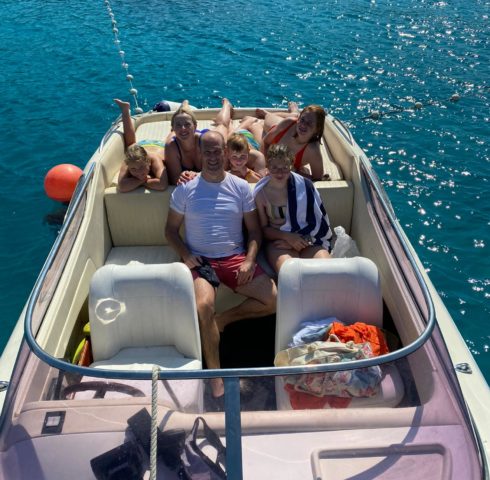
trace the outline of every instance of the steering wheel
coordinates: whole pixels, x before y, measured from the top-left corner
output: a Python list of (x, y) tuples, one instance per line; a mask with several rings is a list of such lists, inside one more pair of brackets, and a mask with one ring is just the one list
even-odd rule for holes
[(145, 395), (140, 389), (126, 384), (114, 382), (92, 381), (88, 381), (66, 386), (62, 391), (60, 395), (62, 400), (66, 400), (69, 396), (79, 392), (94, 390), (94, 393), (93, 399), (104, 398), (107, 392), (118, 392), (134, 397), (144, 397)]

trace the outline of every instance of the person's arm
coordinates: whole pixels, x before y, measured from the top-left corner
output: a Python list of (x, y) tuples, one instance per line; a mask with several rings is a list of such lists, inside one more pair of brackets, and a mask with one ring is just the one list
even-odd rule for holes
[(256, 172), (252, 170), (251, 170), (247, 179), (248, 183), (256, 183), (260, 181), (263, 177), (263, 176)]
[(301, 234), (283, 231), (273, 227), (268, 226), (263, 229), (265, 239), (276, 242), (276, 246), (281, 247), (287, 248), (291, 248), (299, 252), (311, 244), (301, 235)]
[(138, 179), (130, 174), (126, 163), (123, 163), (120, 169), (118, 179), (118, 183), (117, 187), (119, 191), (123, 193), (128, 192), (134, 190), (140, 186), (145, 184), (145, 180)]
[(266, 203), (264, 197), (263, 191), (260, 191), (255, 198), (260, 225), (261, 226), (264, 238), (271, 241), (280, 242), (277, 246), (282, 246), (292, 248), (297, 251), (301, 251), (309, 245), (308, 241), (303, 238), (300, 234), (283, 231), (277, 228), (275, 228), (269, 225), (269, 220), (266, 213)]
[(186, 171), (182, 171), (177, 182), (177, 185), (181, 185), (186, 183), (193, 179), (194, 178), (200, 174), (198, 173), (193, 171), (185, 170)]
[(160, 157), (156, 157), (151, 159), (151, 163), (150, 170), (154, 177), (148, 179), (145, 184), (146, 187), (150, 189), (162, 191), (166, 189), (168, 185), (168, 177), (164, 162)]
[(239, 286), (250, 282), (253, 278), (256, 266), (256, 258), (261, 244), (262, 234), (256, 210), (244, 213), (244, 221), (248, 236), (248, 240), (246, 256), (244, 261), (239, 268), (237, 278), (237, 283)]
[(246, 165), (255, 172), (259, 174), (259, 179), (266, 174), (266, 166), (265, 157), (263, 153), (257, 150), (253, 149), (249, 151), (249, 159)]
[(321, 180), (324, 175), (323, 161), (322, 157), (319, 143), (315, 142), (308, 145), (304, 154), (303, 164), (309, 164), (311, 172), (311, 175), (305, 170), (301, 169), (297, 173), (313, 181)]
[(176, 252), (187, 266), (191, 269), (195, 267), (200, 266), (202, 261), (201, 257), (194, 255), (191, 253), (182, 239), (179, 232), (181, 226), (184, 220), (184, 215), (177, 212), (170, 207), (168, 214), (165, 232), (166, 237), (169, 244)]

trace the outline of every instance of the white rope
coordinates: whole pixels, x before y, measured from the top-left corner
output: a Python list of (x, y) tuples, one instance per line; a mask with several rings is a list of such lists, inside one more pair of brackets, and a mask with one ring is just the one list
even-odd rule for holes
[(129, 70), (129, 66), (125, 59), (125, 51), (121, 49), (121, 43), (118, 36), (119, 32), (113, 11), (109, 0), (105, 0), (105, 4), (107, 8), (108, 13), (111, 19), (112, 26), (112, 30), (114, 35), (114, 41), (122, 62), (121, 66), (125, 70), (126, 74), (126, 78), (130, 85), (129, 93), (133, 98), (135, 105), (134, 112), (137, 114), (143, 113), (143, 109), (139, 107), (137, 96), (138, 92), (136, 88), (134, 88), (133, 81), (134, 77), (130, 74)]
[(150, 460), (150, 480), (156, 480), (157, 476), (157, 440), (158, 422), (157, 418), (158, 408), (158, 378), (159, 368), (157, 365), (153, 365), (152, 372), (152, 393), (151, 416), (151, 437)]

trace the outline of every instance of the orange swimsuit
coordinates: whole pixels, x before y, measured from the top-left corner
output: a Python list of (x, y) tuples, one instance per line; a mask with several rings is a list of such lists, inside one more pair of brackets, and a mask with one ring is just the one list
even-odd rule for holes
[[(295, 154), (294, 169), (297, 171), (301, 168), (302, 164), (302, 160), (305, 150), (308, 145), (308, 142), (306, 145)], [(279, 142), (291, 127), (296, 125), (297, 121), (295, 121), (292, 123), (286, 128), (280, 132), (272, 139), (271, 144), (271, 145), (279, 143)]]

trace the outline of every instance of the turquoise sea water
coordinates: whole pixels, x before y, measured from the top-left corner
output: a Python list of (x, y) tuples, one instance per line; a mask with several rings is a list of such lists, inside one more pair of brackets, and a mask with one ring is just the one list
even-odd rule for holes
[[(423, 262), (486, 377), (490, 380), (490, 278), (489, 241), (490, 197), (489, 123), (490, 109), (489, 25), (490, 5), (487, 1), (421, 1), (417, 0), (312, 2), (305, 0), (283, 0), (276, 4), (260, 0), (207, 1), (115, 0), (111, 3), (119, 31), (119, 36), (142, 107), (148, 109), (162, 98), (177, 101), (187, 98), (197, 107), (218, 107), (223, 95), (239, 106), (285, 106), (288, 100), (322, 104), (338, 117), (348, 121), (356, 140), (367, 152), (383, 182), (402, 225)], [(0, 350), (4, 347), (58, 230), (44, 221), (59, 206), (44, 195), (43, 180), (48, 169), (61, 162), (84, 166), (117, 113), (112, 97), (129, 98), (127, 82), (113, 38), (111, 23), (104, 1), (70, 2), (63, 0), (0, 0), (2, 15), (0, 26), (0, 128), (3, 147), (0, 157), (0, 304)], [(371, 110), (388, 111), (407, 109), (375, 120), (362, 120)], [(457, 104), (447, 101), (456, 91), (461, 97)], [(422, 110), (412, 110), (415, 100), (424, 103)]]

